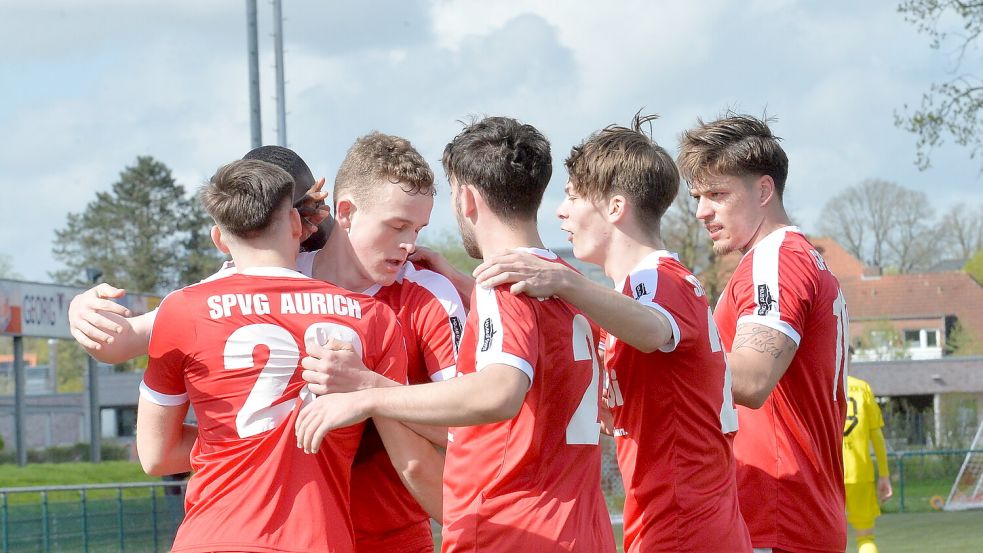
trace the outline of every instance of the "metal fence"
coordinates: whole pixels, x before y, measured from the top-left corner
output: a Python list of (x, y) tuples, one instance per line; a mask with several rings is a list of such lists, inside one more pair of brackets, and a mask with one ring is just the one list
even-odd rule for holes
[(923, 512), (941, 509), (958, 475), (961, 467), (968, 453), (983, 453), (983, 450), (954, 449), (944, 450), (907, 451), (888, 453), (892, 484), (895, 492), (894, 497), (882, 506), (882, 512)]
[[(0, 488), (0, 553), (29, 552), (155, 552), (169, 550), (177, 527), (183, 518), (183, 481), (160, 482), (12, 488)], [(895, 495), (881, 508), (885, 513), (930, 511), (941, 507), (953, 484), (967, 453), (983, 451), (962, 449), (896, 452), (889, 454)], [(614, 457), (613, 442), (604, 439), (603, 448), (602, 482), (613, 521), (619, 523), (624, 500), (624, 490)]]
[(1, 553), (34, 552), (153, 552), (169, 550), (177, 527), (183, 518), (183, 481), (163, 482), (8, 488), (0, 488), (0, 549)]

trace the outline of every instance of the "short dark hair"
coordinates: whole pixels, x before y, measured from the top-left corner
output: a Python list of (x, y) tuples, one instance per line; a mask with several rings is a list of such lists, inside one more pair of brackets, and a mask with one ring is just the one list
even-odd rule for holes
[(444, 149), (442, 163), (447, 176), (456, 178), (459, 184), (471, 185), (479, 190), (493, 212), (507, 222), (535, 219), (552, 172), (552, 161), (549, 142), (534, 126), (506, 117), (488, 117), (468, 124)]
[(258, 160), (273, 164), (288, 172), (293, 179), (296, 186), (293, 192), (293, 200), (297, 201), (303, 198), (310, 186), (314, 184), (315, 180), (311, 170), (304, 160), (293, 150), (281, 146), (271, 145), (264, 145), (247, 152), (243, 157), (242, 160)]
[(683, 133), (680, 139), (680, 149), (678, 163), (682, 173), (691, 188), (697, 188), (709, 178), (728, 175), (740, 177), (769, 175), (773, 180), (779, 197), (783, 195), (788, 169), (788, 158), (778, 142), (782, 139), (773, 135), (766, 121), (749, 115), (727, 112), (724, 117), (707, 124), (700, 118), (696, 127)]
[(624, 194), (639, 211), (638, 222), (651, 231), (658, 230), (660, 220), (677, 195), (680, 182), (679, 172), (670, 154), (642, 130), (642, 126), (656, 119), (657, 115), (642, 116), (639, 111), (633, 118), (631, 128), (614, 125), (610, 125), (591, 135), (578, 146), (574, 146), (565, 162), (573, 189), (578, 193), (593, 201), (602, 201), (616, 194)]
[(431, 196), (435, 196), (434, 176), (430, 166), (409, 141), (404, 138), (374, 131), (366, 135), (358, 138), (348, 151), (339, 169), (335, 180), (334, 191), (335, 203), (341, 193), (348, 191), (361, 201), (370, 201), (373, 197), (371, 187), (384, 180), (394, 183), (401, 183), (403, 191), (411, 195), (421, 194)]
[[(293, 202), (301, 201), (315, 181), (313, 174), (306, 162), (294, 151), (285, 147), (273, 145), (266, 145), (254, 149), (245, 154), (242, 159), (247, 160), (251, 159), (268, 162), (281, 168), (288, 172), (294, 180)], [(301, 244), (301, 251), (314, 251), (323, 247), (330, 233), (333, 223), (333, 219), (330, 215), (319, 225), (317, 230)]]
[(294, 183), (289, 173), (274, 164), (256, 160), (238, 160), (219, 168), (207, 184), (201, 189), (199, 196), (204, 208), (224, 231), (241, 238), (251, 238), (261, 233), (269, 226), (277, 210), (290, 201)]

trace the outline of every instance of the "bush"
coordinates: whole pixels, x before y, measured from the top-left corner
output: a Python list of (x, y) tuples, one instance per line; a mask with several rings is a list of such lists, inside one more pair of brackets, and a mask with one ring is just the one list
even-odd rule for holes
[[(44, 448), (27, 450), (27, 463), (51, 463), (86, 462), (90, 460), (90, 444), (81, 442), (70, 445), (51, 446)], [(125, 444), (111, 441), (104, 441), (101, 445), (101, 458), (106, 461), (119, 460), (129, 460), (130, 450), (129, 446)], [(0, 454), (0, 463), (16, 463), (16, 452), (3, 450)]]

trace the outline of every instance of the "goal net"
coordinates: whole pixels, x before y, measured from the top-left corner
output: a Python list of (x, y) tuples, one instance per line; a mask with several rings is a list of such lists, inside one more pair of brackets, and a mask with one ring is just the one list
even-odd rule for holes
[(983, 508), (983, 423), (981, 423), (964, 461), (943, 509), (953, 511)]

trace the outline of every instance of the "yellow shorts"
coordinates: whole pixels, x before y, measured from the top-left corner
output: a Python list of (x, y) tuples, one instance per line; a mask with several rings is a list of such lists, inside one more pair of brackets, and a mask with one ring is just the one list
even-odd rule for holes
[(875, 520), (881, 513), (877, 496), (875, 482), (862, 482), (858, 483), (845, 483), (846, 499), (846, 513), (848, 522), (856, 529), (862, 530), (872, 528)]

